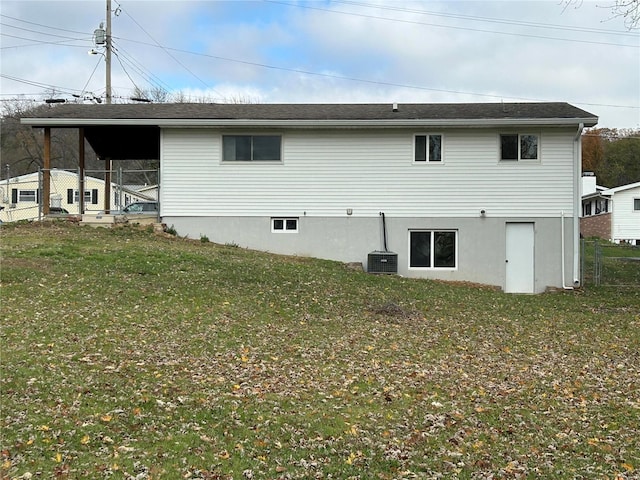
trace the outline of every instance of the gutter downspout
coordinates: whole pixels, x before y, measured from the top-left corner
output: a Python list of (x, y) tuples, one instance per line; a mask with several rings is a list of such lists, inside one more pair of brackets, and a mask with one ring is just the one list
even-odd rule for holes
[(568, 290), (573, 290), (573, 286), (569, 286), (565, 285), (565, 215), (564, 211), (561, 211), (561, 269), (562, 285), (563, 289)]
[[(581, 137), (585, 124), (581, 122), (574, 138), (574, 162), (573, 191), (574, 191), (573, 214), (573, 286), (571, 288), (580, 286), (580, 217), (581, 195), (581, 175), (582, 169), (581, 164), (582, 158)], [(563, 273), (563, 287), (568, 288), (564, 286), (565, 279)], [(563, 226), (563, 236), (564, 234), (564, 224)], [(563, 247), (563, 257), (564, 255), (564, 245)], [(563, 271), (564, 269), (564, 260), (563, 262)]]

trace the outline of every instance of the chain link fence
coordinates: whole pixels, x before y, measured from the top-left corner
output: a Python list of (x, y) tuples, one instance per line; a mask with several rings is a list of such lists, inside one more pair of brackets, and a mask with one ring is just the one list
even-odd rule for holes
[(612, 286), (640, 288), (640, 247), (621, 244), (616, 244), (600, 239), (581, 239), (581, 281), (583, 286)]
[(44, 216), (44, 206), (46, 200), (43, 196), (45, 178), (49, 178), (49, 216), (57, 216), (92, 214), (98, 214), (107, 210), (117, 213), (132, 202), (157, 202), (159, 197), (159, 170), (125, 170), (120, 168), (115, 170), (86, 170), (81, 178), (79, 170), (70, 170), (58, 169), (44, 170), (0, 181), (0, 221), (5, 222), (42, 220)]

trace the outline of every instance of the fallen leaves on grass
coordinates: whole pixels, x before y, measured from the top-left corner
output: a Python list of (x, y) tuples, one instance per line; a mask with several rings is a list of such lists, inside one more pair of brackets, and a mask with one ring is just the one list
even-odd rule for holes
[(35, 475), (64, 478), (335, 478), (635, 478), (640, 460), (639, 324), (628, 306), (639, 304), (638, 294), (616, 292), (511, 296), (489, 289), (366, 275), (328, 262), (272, 256), (207, 244), (154, 237), (135, 231), (92, 231), (75, 226), (47, 236), (35, 229), (15, 230), (3, 246), (3, 257), (34, 258), (46, 253), (47, 270), (36, 274), (38, 289), (11, 274), (11, 282), (2, 285), (6, 320), (3, 325), (2, 398), (2, 477), (23, 478)]

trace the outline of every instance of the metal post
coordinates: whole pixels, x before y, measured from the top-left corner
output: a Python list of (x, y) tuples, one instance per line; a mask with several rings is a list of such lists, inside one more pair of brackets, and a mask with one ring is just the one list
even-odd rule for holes
[(104, 192), (104, 210), (106, 214), (111, 213), (111, 168), (112, 166), (111, 159), (105, 157), (105, 170), (104, 187), (105, 185)]
[(111, 23), (111, 0), (106, 0), (106, 53), (105, 57), (106, 65), (106, 104), (112, 104), (111, 72), (111, 60), (112, 46)]
[(51, 147), (51, 127), (45, 127), (44, 134), (44, 164), (43, 181), (41, 193), (42, 211), (43, 215), (48, 215), (50, 212), (49, 204), (50, 200), (50, 191)]
[(85, 211), (84, 187), (85, 181), (84, 177), (85, 175), (85, 141), (84, 128), (80, 126), (79, 131), (79, 158), (78, 181), (79, 202), (78, 211), (78, 215), (83, 215)]

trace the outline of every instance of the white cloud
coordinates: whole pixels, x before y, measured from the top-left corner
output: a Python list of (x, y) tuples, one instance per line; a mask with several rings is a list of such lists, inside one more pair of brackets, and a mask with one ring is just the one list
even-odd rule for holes
[[(112, 80), (116, 94), (127, 97), (136, 85), (142, 88), (161, 86), (201, 97), (269, 102), (403, 102), (510, 101), (517, 99), (568, 101), (601, 117), (601, 126), (640, 128), (640, 35), (627, 32), (621, 19), (608, 20), (608, 11), (591, 2), (581, 2), (564, 9), (561, 2), (548, 0), (532, 2), (458, 2), (376, 1), (377, 9), (351, 3), (291, 1), (292, 6), (269, 2), (123, 1), (121, 14), (113, 19), (114, 42), (126, 70), (113, 58)], [(3, 0), (2, 53), (1, 74), (28, 81), (24, 83), (1, 78), (0, 88), (3, 94), (44, 94), (44, 89), (28, 83), (54, 85), (71, 93), (83, 88), (96, 93), (104, 93), (104, 66), (101, 62), (92, 77), (98, 58), (85, 53), (92, 47), (91, 33), (105, 17), (105, 0), (84, 2)], [(43, 44), (6, 48), (31, 43), (15, 36), (43, 41), (61, 40), (53, 34), (85, 39), (74, 47)], [(417, 11), (425, 11), (452, 16), (423, 15)], [(625, 48), (605, 43), (631, 45)], [(368, 80), (360, 82), (342, 78)]]

